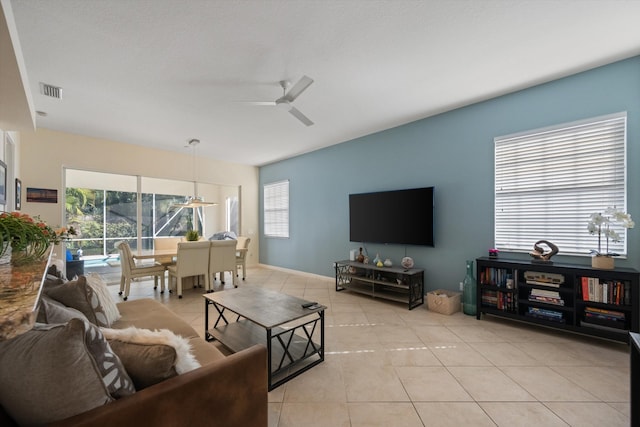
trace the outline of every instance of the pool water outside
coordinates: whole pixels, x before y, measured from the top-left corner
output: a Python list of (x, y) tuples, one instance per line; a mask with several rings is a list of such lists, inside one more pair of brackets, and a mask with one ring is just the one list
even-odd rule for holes
[(84, 267), (87, 268), (105, 267), (114, 266), (119, 266), (119, 256), (114, 256), (94, 258), (83, 258), (84, 262)]

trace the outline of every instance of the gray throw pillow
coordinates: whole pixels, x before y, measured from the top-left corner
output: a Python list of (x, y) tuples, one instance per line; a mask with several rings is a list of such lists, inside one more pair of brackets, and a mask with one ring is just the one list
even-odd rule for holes
[(108, 403), (117, 398), (129, 395), (135, 392), (131, 381), (118, 357), (114, 354), (98, 327), (79, 319), (71, 319), (66, 325), (47, 325), (37, 324), (31, 331), (0, 343), (0, 404), (19, 425), (40, 425), (67, 418)]
[(64, 284), (49, 288), (44, 288), (43, 291), (50, 297), (69, 307), (75, 308), (84, 314), (90, 322), (98, 326), (107, 327), (111, 326), (97, 294), (87, 282), (85, 276), (80, 276), (77, 280), (64, 283)]
[(41, 297), (36, 321), (39, 323), (54, 324), (65, 324), (73, 318), (77, 318), (89, 321), (84, 314), (78, 310), (67, 306), (43, 294)]

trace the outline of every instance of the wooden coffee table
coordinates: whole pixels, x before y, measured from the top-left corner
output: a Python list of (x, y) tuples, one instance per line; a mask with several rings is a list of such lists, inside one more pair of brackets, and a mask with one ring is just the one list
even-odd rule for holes
[[(217, 340), (234, 353), (256, 344), (266, 345), (268, 352), (268, 385), (269, 391), (320, 363), (324, 360), (324, 311), (326, 307), (321, 305), (305, 308), (301, 305), (311, 302), (306, 300), (278, 292), (261, 288), (244, 286), (239, 288), (204, 294), (205, 304), (205, 337), (207, 341)], [(209, 307), (214, 307), (218, 315), (212, 327), (209, 322)]]

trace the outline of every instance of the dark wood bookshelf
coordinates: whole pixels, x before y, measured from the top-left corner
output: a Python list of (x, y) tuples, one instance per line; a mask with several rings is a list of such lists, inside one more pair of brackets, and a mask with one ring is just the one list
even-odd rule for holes
[[(529, 261), (482, 257), (476, 259), (477, 299), (477, 319), (481, 319), (483, 314), (516, 320), (547, 327), (623, 342), (629, 342), (629, 332), (640, 332), (639, 299), (640, 274), (636, 269), (620, 268), (609, 270), (597, 269), (587, 266), (559, 263), (541, 263)], [(590, 295), (583, 295), (583, 278), (592, 279), (594, 293)], [(502, 303), (500, 307), (488, 303), (495, 295), (509, 304)], [(547, 295), (548, 301), (530, 299), (532, 292), (541, 295)], [(604, 282), (607, 284), (608, 294), (606, 303), (602, 292)], [(526, 279), (527, 275), (534, 276), (540, 280)]]

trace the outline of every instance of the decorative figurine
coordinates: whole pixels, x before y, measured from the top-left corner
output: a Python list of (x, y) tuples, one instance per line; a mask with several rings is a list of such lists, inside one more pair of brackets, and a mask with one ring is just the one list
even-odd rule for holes
[(414, 265), (414, 260), (410, 257), (403, 257), (401, 262), (402, 266), (406, 269), (409, 269), (413, 267)]
[[(552, 263), (551, 258), (553, 256), (559, 252), (558, 247), (552, 243), (546, 240), (540, 240), (534, 244), (534, 250), (528, 253), (533, 257), (533, 262), (546, 263)], [(548, 251), (547, 251), (539, 245), (542, 244), (547, 245)]]

